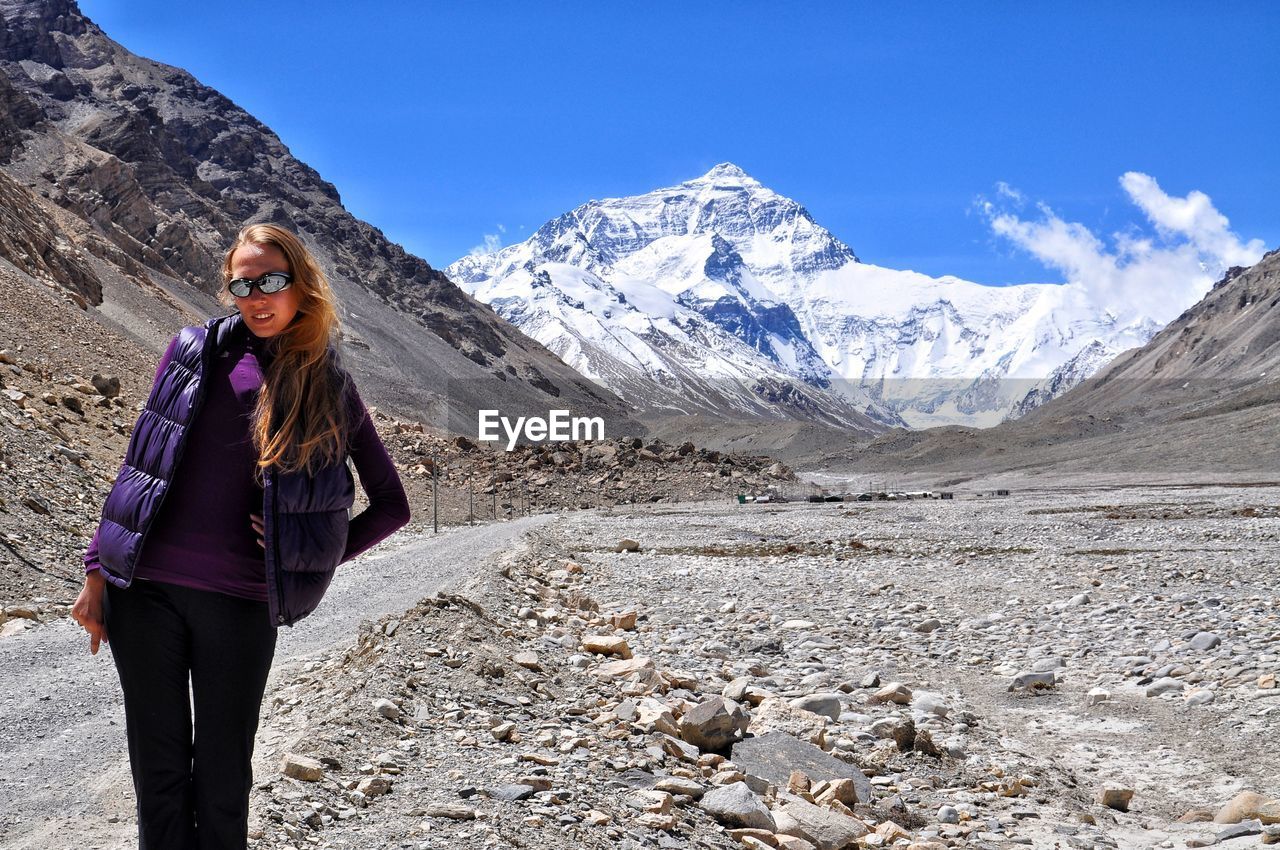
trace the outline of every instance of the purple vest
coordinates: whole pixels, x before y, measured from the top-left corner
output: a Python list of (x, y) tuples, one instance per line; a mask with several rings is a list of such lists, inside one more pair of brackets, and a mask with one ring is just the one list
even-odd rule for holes
[[(232, 333), (248, 333), (238, 312), (181, 330), (169, 364), (156, 382), (137, 421), (126, 452), (125, 461), (104, 506), (98, 541), (103, 576), (118, 587), (129, 588), (139, 555), (182, 456), (188, 430), (198, 414), (207, 391), (205, 379), (213, 357), (226, 347)], [(264, 555), (270, 619), (274, 626), (291, 625), (316, 609), (345, 550), (350, 509), (354, 502), (354, 481), (345, 461), (324, 466), (312, 474), (266, 472), (263, 489)]]

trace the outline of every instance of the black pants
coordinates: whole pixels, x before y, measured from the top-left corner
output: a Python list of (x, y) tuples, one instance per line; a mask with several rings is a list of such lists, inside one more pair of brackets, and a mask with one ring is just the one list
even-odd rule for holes
[(276, 631), (269, 622), (266, 603), (141, 579), (125, 590), (108, 584), (105, 614), (109, 643), (123, 688), (129, 755), (137, 800), (140, 850), (241, 850), (247, 843), (248, 798), (252, 782), (251, 761), (262, 698), (275, 649)]

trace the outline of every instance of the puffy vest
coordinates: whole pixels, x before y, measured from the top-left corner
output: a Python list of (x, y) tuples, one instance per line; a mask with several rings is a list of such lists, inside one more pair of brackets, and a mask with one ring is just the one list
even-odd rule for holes
[[(226, 348), (233, 333), (248, 333), (238, 313), (211, 319), (203, 325), (182, 329), (170, 360), (154, 386), (132, 432), (122, 468), (105, 503), (99, 535), (99, 555), (105, 579), (122, 588), (130, 587), (139, 554), (180, 462), (189, 429), (198, 414), (208, 389), (206, 380), (214, 357)], [(291, 625), (312, 612), (323, 597), (345, 550), (350, 510), (354, 502), (354, 481), (345, 461), (325, 466), (312, 474), (266, 472), (263, 485), (264, 557), (270, 619), (274, 626)]]

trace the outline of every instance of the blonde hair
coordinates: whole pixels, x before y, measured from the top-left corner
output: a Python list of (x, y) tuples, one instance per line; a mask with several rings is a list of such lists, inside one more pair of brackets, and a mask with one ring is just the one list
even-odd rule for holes
[(258, 475), (273, 467), (282, 472), (313, 471), (321, 465), (342, 461), (346, 455), (348, 430), (346, 396), (349, 378), (338, 362), (337, 349), (340, 327), (336, 298), (326, 276), (304, 243), (293, 233), (274, 224), (250, 224), (241, 230), (223, 258), (224, 302), (231, 301), (224, 285), (232, 279), (232, 258), (237, 249), (247, 244), (276, 246), (284, 255), (299, 299), (296, 319), (266, 343), (273, 356), (264, 373), (253, 416), (252, 435), (258, 454)]

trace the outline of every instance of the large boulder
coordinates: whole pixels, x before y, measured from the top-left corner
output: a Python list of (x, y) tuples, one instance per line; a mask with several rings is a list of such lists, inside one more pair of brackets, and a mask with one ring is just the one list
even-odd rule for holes
[(684, 713), (679, 720), (679, 732), (682, 739), (707, 752), (725, 752), (745, 733), (750, 719), (745, 709), (737, 702), (718, 696), (712, 696)]
[(720, 823), (731, 828), (747, 828), (775, 831), (774, 819), (759, 797), (744, 782), (736, 782), (725, 786), (714, 788), (704, 794), (698, 805), (710, 814)]
[(853, 782), (860, 802), (867, 802), (873, 799), (873, 790), (869, 781), (859, 769), (828, 754), (818, 747), (799, 740), (783, 732), (776, 731), (742, 740), (732, 747), (731, 758), (735, 766), (745, 774), (759, 777), (776, 786), (786, 788), (791, 772), (798, 770), (806, 774), (814, 784), (825, 780), (848, 779)]
[(793, 796), (774, 812), (775, 832), (798, 837), (808, 841), (819, 850), (843, 850), (859, 846), (857, 841), (870, 833), (868, 826), (856, 818), (809, 803)]

